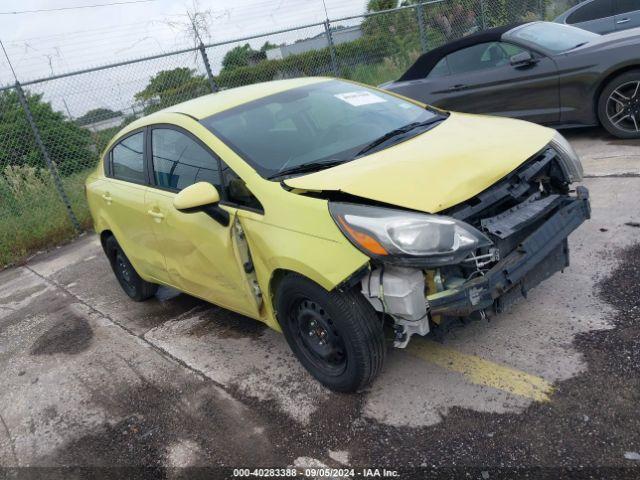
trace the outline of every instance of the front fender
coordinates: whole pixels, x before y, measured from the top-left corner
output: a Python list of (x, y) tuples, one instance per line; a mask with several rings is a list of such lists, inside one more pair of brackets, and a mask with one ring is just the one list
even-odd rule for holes
[[(279, 273), (293, 272), (308, 278), (329, 291), (339, 285), (369, 262), (369, 258), (354, 247), (346, 238), (332, 239), (301, 232), (244, 217), (243, 223), (256, 272), (258, 283), (262, 292), (266, 310), (264, 321), (272, 328), (280, 331), (273, 302), (275, 295), (273, 278)], [(337, 228), (325, 210), (327, 227), (337, 230)], [(322, 233), (322, 227), (317, 230)]]

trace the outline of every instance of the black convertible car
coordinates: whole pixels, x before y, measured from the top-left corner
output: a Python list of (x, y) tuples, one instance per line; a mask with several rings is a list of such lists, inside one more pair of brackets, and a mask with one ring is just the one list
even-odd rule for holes
[(465, 112), (491, 114), (518, 118), (557, 127), (589, 126), (601, 124), (613, 135), (623, 138), (640, 138), (640, 27), (603, 36), (567, 25), (545, 22), (533, 22), (520, 25), (493, 29), (473, 34), (430, 51), (419, 58), (399, 80), (385, 84), (380, 87), (435, 106)]

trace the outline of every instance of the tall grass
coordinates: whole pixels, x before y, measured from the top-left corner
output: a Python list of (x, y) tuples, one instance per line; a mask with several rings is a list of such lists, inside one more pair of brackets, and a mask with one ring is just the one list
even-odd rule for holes
[[(52, 178), (48, 171), (32, 167), (20, 166), (9, 166), (0, 175), (0, 268), (8, 264), (17, 262), (34, 252), (63, 242), (73, 238), (76, 233), (58, 193)], [(90, 227), (91, 220), (84, 196), (83, 184), (90, 170), (83, 171), (63, 178), (63, 185), (68, 195), (74, 212), (84, 228)]]

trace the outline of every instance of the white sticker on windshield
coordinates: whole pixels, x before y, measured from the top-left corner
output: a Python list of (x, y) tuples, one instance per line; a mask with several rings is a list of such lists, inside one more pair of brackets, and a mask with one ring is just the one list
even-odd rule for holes
[(360, 106), (379, 103), (383, 103), (387, 101), (387, 100), (368, 91), (355, 91), (341, 94), (335, 94), (335, 97), (353, 106)]

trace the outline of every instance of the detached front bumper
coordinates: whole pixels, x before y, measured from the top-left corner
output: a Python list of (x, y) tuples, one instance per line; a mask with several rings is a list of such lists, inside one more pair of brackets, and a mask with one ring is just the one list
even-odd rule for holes
[(458, 287), (436, 293), (427, 297), (431, 314), (463, 317), (468, 316), (474, 312), (492, 308), (498, 313), (546, 279), (569, 265), (569, 252), (567, 240), (568, 235), (590, 217), (590, 207), (588, 190), (583, 187), (577, 187), (577, 197), (563, 197), (561, 206), (540, 226), (527, 237), (507, 256), (501, 260), (483, 276), (469, 281)]

